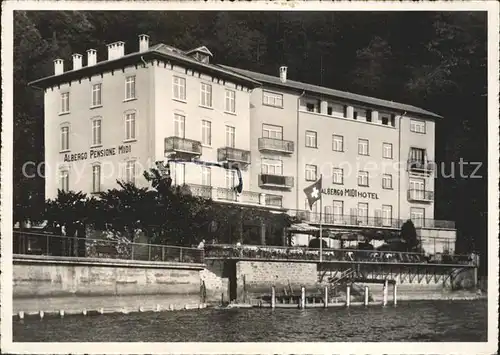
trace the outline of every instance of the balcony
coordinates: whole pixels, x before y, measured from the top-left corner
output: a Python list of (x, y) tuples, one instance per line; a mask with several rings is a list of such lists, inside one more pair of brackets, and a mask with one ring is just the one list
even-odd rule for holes
[(190, 184), (186, 184), (186, 191), (193, 196), (195, 196), (207, 199), (213, 199), (214, 201), (227, 202), (231, 202), (249, 205), (275, 207), (282, 208), (282, 201), (283, 197), (280, 195), (266, 194), (248, 191), (244, 191), (240, 194), (237, 194), (234, 190), (229, 188), (215, 187), (206, 185)]
[(173, 136), (165, 138), (164, 144), (165, 148), (165, 155), (175, 153), (175, 154), (179, 153), (184, 155), (195, 156), (200, 156), (202, 153), (202, 147), (201, 142), (189, 139), (178, 137)]
[(294, 141), (283, 140), (270, 138), (259, 138), (258, 145), (259, 151), (264, 152), (279, 152), (287, 154), (292, 154), (294, 151)]
[(433, 202), (434, 200), (434, 192), (425, 190), (410, 189), (407, 194), (408, 200), (408, 201), (425, 202)]
[(407, 161), (408, 165), (408, 171), (424, 173), (432, 173), (434, 170), (434, 163), (435, 162), (419, 160), (411, 159)]
[(293, 188), (294, 184), (294, 178), (290, 176), (275, 175), (267, 174), (259, 174), (259, 187), (264, 188), (278, 188), (289, 189)]
[(221, 162), (239, 163), (247, 165), (250, 164), (250, 151), (229, 147), (218, 148), (218, 161)]

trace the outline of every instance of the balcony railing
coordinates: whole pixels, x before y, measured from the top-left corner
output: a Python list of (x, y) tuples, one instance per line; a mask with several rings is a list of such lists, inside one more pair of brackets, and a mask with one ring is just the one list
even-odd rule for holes
[(408, 163), (408, 170), (411, 171), (423, 172), (430, 173), (434, 171), (434, 162), (430, 161), (419, 160), (413, 159), (409, 159), (407, 163)]
[(432, 191), (414, 189), (410, 189), (407, 193), (408, 199), (409, 201), (413, 201), (430, 202), (434, 201), (434, 192)]
[(260, 151), (270, 151), (286, 153), (290, 154), (294, 152), (294, 141), (283, 140), (271, 138), (259, 138), (258, 142), (258, 146)]
[(294, 178), (290, 176), (275, 175), (267, 174), (260, 174), (259, 177), (259, 187), (275, 187), (288, 189), (293, 188), (294, 184)]
[(171, 137), (167, 137), (164, 142), (165, 146), (165, 154), (174, 153), (185, 153), (195, 155), (202, 155), (202, 147), (201, 142), (189, 139), (178, 137), (173, 136)]
[[(323, 225), (345, 226), (351, 227), (353, 226), (375, 228), (385, 228), (400, 229), (403, 224), (408, 219), (386, 218), (379, 216), (375, 217), (369, 216), (347, 215), (329, 214), (323, 213), (321, 217)], [(414, 218), (412, 220), (416, 228), (455, 229), (455, 222), (451, 221), (419, 218)], [(320, 224), (320, 213), (304, 210), (288, 210), (290, 215), (299, 219), (304, 222), (315, 224)]]
[(218, 148), (218, 162), (233, 162), (246, 164), (250, 164), (250, 151), (229, 147)]
[(213, 199), (214, 201), (233, 202), (263, 206), (282, 207), (282, 200), (284, 198), (280, 195), (257, 193), (259, 192), (244, 191), (240, 194), (237, 194), (233, 189), (203, 185), (191, 184), (187, 184), (187, 186), (192, 195), (208, 199)]

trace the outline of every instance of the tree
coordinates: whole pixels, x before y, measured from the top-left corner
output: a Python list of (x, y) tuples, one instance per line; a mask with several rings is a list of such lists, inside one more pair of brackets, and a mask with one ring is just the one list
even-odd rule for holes
[(410, 220), (406, 220), (408, 221), (404, 222), (401, 228), (401, 239), (403, 239), (406, 243), (407, 248), (409, 252), (411, 252), (416, 251), (419, 245), (419, 241), (418, 241), (416, 229), (413, 222)]

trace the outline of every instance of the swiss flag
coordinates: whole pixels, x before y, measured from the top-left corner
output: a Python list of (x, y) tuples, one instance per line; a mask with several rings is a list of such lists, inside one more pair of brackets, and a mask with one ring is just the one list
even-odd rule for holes
[(322, 178), (321, 176), (318, 180), (311, 185), (307, 187), (303, 190), (308, 200), (310, 208), (312, 211), (312, 207), (315, 202), (321, 199), (322, 182)]

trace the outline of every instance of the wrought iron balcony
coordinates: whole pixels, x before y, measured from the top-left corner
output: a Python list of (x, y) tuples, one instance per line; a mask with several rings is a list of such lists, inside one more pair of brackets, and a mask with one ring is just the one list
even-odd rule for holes
[(434, 162), (425, 160), (408, 159), (408, 170), (410, 171), (428, 173), (432, 173), (434, 170)]
[(434, 192), (432, 191), (414, 189), (410, 189), (407, 194), (408, 198), (409, 201), (430, 202), (434, 201)]
[(178, 137), (173, 136), (165, 138), (164, 142), (165, 148), (165, 154), (177, 153), (181, 153), (198, 156), (202, 154), (202, 147), (201, 142), (189, 139)]
[(267, 174), (260, 174), (259, 177), (259, 187), (273, 187), (289, 189), (293, 188), (294, 184), (294, 178), (290, 176), (275, 175)]
[(230, 162), (246, 164), (250, 164), (250, 151), (229, 147), (218, 148), (218, 162)]
[(258, 146), (260, 151), (265, 151), (280, 152), (290, 154), (294, 152), (294, 141), (283, 140), (271, 138), (259, 138), (258, 142)]

